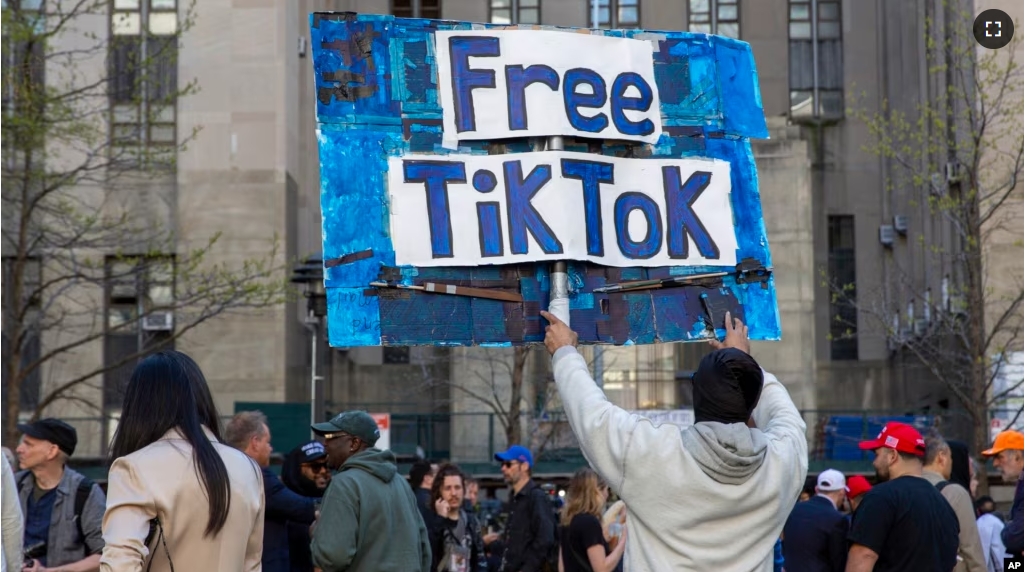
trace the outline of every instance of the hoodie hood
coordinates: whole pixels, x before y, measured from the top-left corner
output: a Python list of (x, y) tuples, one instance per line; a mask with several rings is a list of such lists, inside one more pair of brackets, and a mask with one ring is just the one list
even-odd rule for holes
[(386, 483), (390, 482), (397, 474), (396, 458), (390, 450), (382, 450), (375, 448), (370, 448), (353, 455), (340, 467), (340, 472), (358, 469), (366, 472)]
[(302, 462), (306, 457), (301, 444), (288, 453), (282, 465), (281, 474), (281, 480), (292, 491), (303, 496), (318, 498), (322, 497), (325, 491), (317, 488), (315, 482), (302, 475), (301, 468)]
[(966, 490), (970, 490), (971, 468), (969, 458), (969, 448), (965, 443), (958, 441), (951, 440), (946, 442), (950, 448), (952, 464), (950, 482), (960, 485)]
[(725, 424), (716, 422), (699, 422), (681, 433), (683, 445), (706, 475), (723, 484), (740, 484), (745, 482), (756, 472), (763, 462), (766, 454), (767, 444), (765, 436), (759, 431), (753, 430), (742, 423)]

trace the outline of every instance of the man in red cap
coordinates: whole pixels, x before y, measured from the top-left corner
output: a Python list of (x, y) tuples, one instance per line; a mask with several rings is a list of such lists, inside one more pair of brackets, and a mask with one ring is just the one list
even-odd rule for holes
[(1022, 557), (1024, 540), (1023, 535), (1023, 477), (1023, 469), (1025, 469), (1025, 435), (1017, 431), (1005, 431), (997, 435), (992, 448), (982, 452), (982, 455), (993, 458), (994, 466), (1001, 472), (1004, 482), (1010, 483), (1017, 482), (1016, 490), (1007, 524), (1001, 534), (1007, 552)]
[(923, 458), (925, 454), (925, 441), (917, 430), (906, 424), (889, 422), (875, 440), (860, 442), (859, 447), (864, 450), (873, 450), (875, 457), (873, 462), (878, 484), (865, 494), (853, 519), (848, 539), (851, 543), (846, 572), (922, 570), (952, 570), (957, 562), (959, 524), (953, 509), (936, 488), (923, 478)]
[(847, 479), (846, 490), (847, 496), (850, 503), (852, 513), (858, 509), (864, 494), (873, 488), (866, 478), (860, 475), (855, 475)]

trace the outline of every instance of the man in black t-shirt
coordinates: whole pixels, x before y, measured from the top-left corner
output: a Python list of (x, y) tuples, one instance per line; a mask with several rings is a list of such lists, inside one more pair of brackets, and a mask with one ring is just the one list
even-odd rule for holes
[(920, 433), (908, 424), (889, 422), (875, 440), (860, 442), (859, 447), (864, 450), (874, 450), (875, 456), (873, 463), (879, 484), (866, 493), (853, 519), (848, 539), (852, 543), (848, 557), (847, 572), (880, 571), (906, 571), (949, 572), (956, 565), (959, 535), (958, 519), (950, 505), (934, 486), (922, 477), (925, 443)]

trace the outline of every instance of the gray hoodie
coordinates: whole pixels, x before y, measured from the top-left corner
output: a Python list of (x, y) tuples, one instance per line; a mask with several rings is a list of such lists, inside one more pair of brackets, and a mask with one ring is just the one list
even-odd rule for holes
[(351, 456), (334, 476), (324, 496), (320, 515), (311, 544), (312, 562), (325, 572), (346, 571), (406, 572), (415, 570), (430, 571), (431, 557), (428, 534), (412, 491), (406, 481), (398, 475), (393, 452), (371, 448)]
[(611, 405), (591, 378), (585, 360), (571, 347), (560, 348), (552, 359), (556, 383), (571, 426), (589, 463), (627, 503), (626, 568), (633, 571), (772, 571), (773, 548), (802, 487), (807, 471), (807, 445), (804, 423), (783, 385), (771, 374), (765, 373), (762, 393), (752, 415), (757, 429), (742, 424), (698, 423), (686, 429), (670, 424), (656, 425), (644, 417)]

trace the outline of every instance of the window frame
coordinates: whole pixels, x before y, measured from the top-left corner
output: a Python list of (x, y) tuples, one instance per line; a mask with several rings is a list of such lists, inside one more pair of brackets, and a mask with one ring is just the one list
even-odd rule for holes
[[(641, 0), (625, 0), (629, 4), (625, 7), (636, 9), (636, 22), (624, 25), (620, 19), (620, 12), (623, 7), (622, 3), (624, 0), (586, 0), (588, 26), (594, 29), (640, 29), (642, 20), (642, 11)], [(599, 15), (603, 9), (608, 16), (608, 20), (599, 20), (597, 27), (593, 27), (594, 23), (590, 20), (593, 9), (592, 5), (594, 1), (598, 1), (599, 5)]]
[[(741, 0), (704, 0), (708, 5), (708, 12), (698, 12), (701, 14), (708, 14), (708, 22), (693, 22), (695, 12), (690, 1), (686, 4), (687, 10), (688, 31), (694, 33), (708, 33), (734, 39), (741, 39), (743, 31), (741, 12)], [(736, 17), (732, 20), (720, 20), (719, 13), (720, 4), (736, 6)], [(719, 33), (719, 23), (731, 23), (736, 24), (736, 36), (726, 35)], [(693, 29), (697, 25), (703, 24), (708, 25), (710, 32), (704, 32)]]
[(675, 344), (655, 345), (644, 346), (613, 346), (603, 348), (603, 368), (601, 378), (602, 386), (611, 402), (627, 410), (668, 410), (677, 409), (683, 406), (679, 380), (677, 378), (677, 367), (679, 356)]
[[(114, 153), (127, 152), (130, 158), (134, 149), (172, 150), (178, 147), (178, 126), (177, 99), (178, 83), (179, 0), (110, 0), (108, 21), (110, 44), (107, 66), (108, 82), (129, 75), (135, 76), (130, 87), (112, 86), (108, 89), (109, 107), (109, 136)], [(160, 22), (159, 17), (172, 14), (174, 18), (173, 30), (166, 33), (154, 32), (152, 28)], [(127, 46), (124, 53), (136, 56), (129, 70), (119, 69), (117, 58), (121, 56), (120, 46)], [(137, 32), (118, 33), (119, 22), (130, 22), (137, 15)], [(152, 87), (165, 79), (171, 86), (162, 90)], [(166, 79), (156, 68), (166, 64), (168, 72)], [(168, 58), (158, 57), (164, 50), (169, 50)], [(152, 91), (158, 90), (166, 92), (154, 98)], [(128, 89), (131, 93), (127, 96), (122, 94), (121, 89)]]
[[(431, 7), (429, 10), (438, 12), (435, 16), (425, 16), (423, 4), (425, 0), (408, 0), (409, 5), (409, 14), (400, 15), (396, 13), (396, 3), (401, 2), (405, 3), (407, 0), (390, 0), (389, 5), (389, 13), (395, 17), (418, 18), (441, 19), (442, 9), (442, 0), (426, 0), (430, 2), (436, 2), (436, 7)], [(401, 10), (406, 11), (404, 6)]]
[[(176, 259), (174, 255), (109, 255), (104, 260), (103, 356), (104, 369), (102, 377), (104, 410), (120, 409), (120, 394), (127, 380), (126, 375), (133, 365), (128, 363), (115, 367), (108, 365), (120, 358), (111, 356), (122, 353), (113, 350), (116, 345), (133, 339), (134, 349), (126, 355), (145, 354), (150, 348), (173, 349), (176, 324), (168, 331), (145, 331), (142, 326), (143, 319), (154, 312), (162, 311), (174, 313), (176, 296)], [(111, 327), (112, 309), (119, 307), (127, 307), (134, 304), (134, 313), (131, 319), (134, 325), (130, 327)], [(149, 299), (153, 287), (170, 286), (171, 305), (154, 303)], [(171, 271), (161, 279), (154, 279), (153, 275), (160, 265), (167, 265)], [(117, 294), (116, 289), (119, 284), (124, 285), (131, 284), (131, 295)], [(127, 272), (114, 274), (113, 269), (117, 265), (123, 265)]]
[[(542, 22), (542, 0), (528, 0), (536, 3), (531, 6), (524, 6), (520, 3), (524, 0), (508, 0), (508, 7), (499, 7), (500, 10), (506, 10), (510, 13), (509, 23), (495, 22), (494, 17), (494, 13), (496, 9), (495, 3), (501, 0), (487, 0), (488, 4), (488, 22), (492, 24), (505, 25), (540, 25)], [(522, 13), (525, 10), (536, 10), (536, 21), (532, 22), (523, 22)]]
[[(12, 311), (27, 306), (29, 311), (22, 323), (24, 328), (22, 346), (21, 364), (22, 368), (37, 360), (42, 354), (41, 338), (43, 333), (41, 325), (42, 317), (41, 313), (40, 291), (43, 287), (43, 263), (41, 257), (33, 255), (23, 257), (23, 263), (34, 266), (24, 270), (23, 293), (27, 299), (17, 304), (8, 298), (13, 295), (7, 287), (3, 293), (3, 306)], [(19, 406), (23, 411), (32, 410), (38, 405), (41, 393), (41, 368), (37, 367), (23, 379), (20, 387)], [(3, 282), (8, 285), (13, 271), (13, 264), (17, 262), (18, 256), (2, 256)], [(4, 335), (4, 353), (8, 354), (7, 347), (9, 337)], [(5, 367), (3, 374), (6, 378), (7, 372)], [(5, 391), (7, 386), (4, 382)]]
[[(845, 92), (842, 84), (844, 36), (843, 31), (843, 5), (841, 0), (787, 0), (788, 42), (788, 90), (789, 98), (788, 115), (792, 120), (833, 121), (841, 120), (846, 116), (843, 107)], [(839, 49), (840, 87), (822, 87), (821, 74), (821, 53), (824, 42), (836, 42)], [(796, 43), (808, 43), (812, 53), (811, 70), (812, 81), (810, 89), (793, 87), (794, 69), (794, 58), (793, 51)], [(802, 93), (810, 94), (811, 112), (795, 113), (795, 96)], [(823, 94), (830, 96), (837, 96), (840, 104), (839, 110), (831, 113), (825, 111)], [(820, 29), (823, 23), (836, 24), (836, 37), (820, 37)], [(808, 24), (809, 37), (794, 37), (794, 23), (799, 24)], [(836, 6), (836, 17), (831, 19), (822, 19), (821, 5)], [(804, 6), (808, 9), (806, 17), (794, 19), (794, 6)]]
[[(859, 361), (857, 294), (857, 234), (856, 219), (854, 215), (827, 215), (827, 272), (830, 286), (835, 289), (839, 264), (849, 265), (842, 274), (850, 277), (849, 283), (851, 288), (847, 290), (847, 284), (838, 285), (843, 289), (843, 294), (831, 293), (829, 307), (830, 361)], [(836, 319), (844, 315), (843, 323)], [(840, 244), (849, 241), (850, 245)]]

